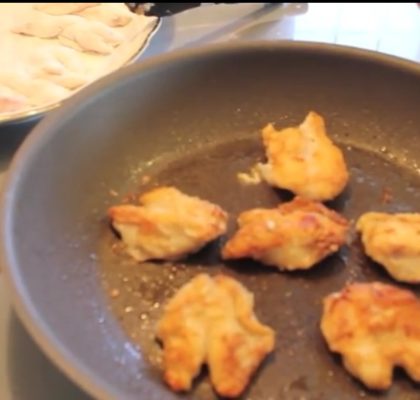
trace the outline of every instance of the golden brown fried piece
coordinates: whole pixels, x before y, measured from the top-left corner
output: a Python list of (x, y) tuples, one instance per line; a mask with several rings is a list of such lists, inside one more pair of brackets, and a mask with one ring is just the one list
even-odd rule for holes
[(237, 397), (244, 391), (254, 373), (267, 354), (274, 350), (275, 338), (274, 331), (257, 320), (253, 310), (254, 304), (253, 295), (237, 281), (230, 277), (219, 275), (213, 278), (206, 274), (200, 274), (183, 286), (167, 305), (164, 314), (157, 327), (157, 336), (164, 344), (164, 379), (173, 391), (186, 391), (191, 388), (193, 379), (197, 376), (204, 362), (208, 365), (213, 386), (218, 394), (225, 397)]
[(288, 270), (308, 269), (329, 255), (337, 251), (346, 240), (348, 228), (348, 222), (336, 212), (319, 203), (297, 197), (293, 201), (282, 204), (274, 209), (256, 209), (244, 212), (238, 218), (239, 229), (235, 234), (226, 244), (222, 251), (222, 258), (227, 259), (235, 259), (249, 257), (268, 265)]
[(112, 225), (120, 234), (129, 254), (138, 261), (143, 261), (154, 259), (176, 260), (185, 256), (189, 253), (195, 253), (209, 242), (215, 239), (226, 231), (227, 215), (220, 207), (209, 202), (187, 195), (172, 187), (162, 187), (150, 191), (140, 197), (141, 206), (129, 205), (120, 205), (109, 208), (108, 214), (112, 221)]
[(342, 152), (330, 139), (327, 135), (323, 118), (315, 112), (310, 112), (302, 124), (297, 127), (291, 127), (278, 131), (270, 124), (263, 129), (262, 135), (267, 157), (269, 163), (257, 165), (262, 176), (270, 185), (291, 191), (297, 195), (314, 200), (323, 201), (335, 198), (345, 187), (348, 181), (349, 175)]
[(357, 230), (361, 232), (361, 236), (365, 251), (370, 257), (385, 268), (392, 277), (399, 281), (411, 283), (420, 283), (420, 214), (409, 213), (393, 214), (370, 212), (361, 216), (357, 223)]
[(410, 291), (401, 289), (393, 286), (375, 282), (376, 283), (358, 283), (346, 286), (340, 293), (331, 294), (324, 299), (324, 310), (321, 323), (321, 329), (331, 351), (342, 354), (345, 368), (368, 387), (372, 389), (384, 390), (391, 387), (393, 368), (397, 366), (403, 367), (413, 380), (420, 382), (420, 301)]

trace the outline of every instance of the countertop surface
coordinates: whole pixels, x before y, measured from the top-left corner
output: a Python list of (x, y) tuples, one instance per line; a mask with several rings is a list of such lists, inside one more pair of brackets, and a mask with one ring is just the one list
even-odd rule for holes
[[(393, 4), (326, 4), (299, 3), (278, 5), (272, 3), (230, 4), (232, 5), (204, 3), (201, 7), (183, 12), (163, 19), (161, 26), (143, 55), (142, 59), (180, 48), (199, 46), (205, 43), (238, 40), (279, 40), (286, 39), (336, 43), (375, 50), (420, 62), (420, 8), (417, 3)], [(11, 307), (10, 300), (0, 272), (0, 399), (5, 400), (84, 400), (90, 398), (69, 381), (43, 354), (33, 342), (22, 326)], [(11, 158), (26, 132), (9, 129), (0, 133), (0, 185)]]

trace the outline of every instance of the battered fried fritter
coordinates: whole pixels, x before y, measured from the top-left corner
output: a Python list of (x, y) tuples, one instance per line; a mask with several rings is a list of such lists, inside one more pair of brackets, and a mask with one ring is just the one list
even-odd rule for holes
[(392, 383), (392, 374), (395, 366), (403, 367), (413, 380), (420, 382), (420, 301), (410, 291), (384, 284), (375, 282), (373, 283), (357, 283), (347, 286), (339, 293), (331, 294), (324, 299), (324, 309), (321, 324), (321, 330), (328, 344), (330, 350), (342, 355), (345, 368), (353, 375), (364, 383), (368, 388), (382, 390), (388, 389)]
[(189, 196), (172, 187), (160, 187), (140, 196), (140, 206), (130, 205), (120, 205), (109, 208), (108, 214), (112, 221), (112, 225), (120, 234), (129, 254), (139, 262), (154, 259), (177, 260), (191, 253), (196, 252), (209, 242), (215, 239), (226, 231), (227, 213), (216, 205), (198, 198)]
[(227, 259), (235, 259), (249, 257), (268, 265), (288, 270), (308, 269), (329, 255), (335, 252), (345, 243), (348, 229), (348, 222), (336, 212), (327, 208), (320, 203), (296, 197), (293, 201), (282, 204), (273, 209), (256, 209), (244, 212), (238, 218), (239, 229), (231, 239), (227, 242), (222, 251), (222, 258)]
[(164, 348), (164, 379), (173, 391), (186, 391), (191, 388), (193, 379), (200, 373), (202, 364), (206, 363), (209, 367), (211, 381), (217, 393), (225, 397), (237, 397), (243, 392), (256, 370), (267, 354), (274, 350), (275, 338), (274, 331), (257, 320), (253, 310), (254, 304), (253, 295), (243, 286), (232, 278), (220, 275), (213, 278), (206, 274), (200, 274), (183, 286), (167, 305), (157, 328), (157, 337), (162, 341)]
[(266, 182), (273, 186), (291, 191), (297, 195), (314, 200), (323, 201), (335, 198), (345, 187), (348, 181), (349, 175), (342, 152), (327, 136), (323, 118), (315, 112), (310, 112), (302, 124), (297, 127), (291, 127), (278, 131), (269, 123), (262, 131), (263, 142), (266, 149), (266, 155), (269, 163), (258, 165), (259, 171)]
[(361, 233), (362, 243), (367, 254), (374, 260), (385, 268), (392, 277), (399, 281), (411, 283), (420, 283), (420, 214), (409, 213), (391, 214), (370, 212), (361, 216), (357, 223), (357, 230)]

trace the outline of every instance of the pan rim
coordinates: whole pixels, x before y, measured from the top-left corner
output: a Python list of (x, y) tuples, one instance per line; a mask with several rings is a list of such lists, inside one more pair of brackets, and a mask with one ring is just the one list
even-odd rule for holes
[(61, 107), (45, 117), (26, 138), (14, 156), (5, 178), (0, 206), (1, 241), (0, 247), (6, 284), (11, 295), (12, 304), (23, 324), (34, 340), (51, 361), (56, 366), (70, 379), (87, 393), (95, 398), (104, 399), (116, 399), (124, 397), (120, 389), (111, 385), (93, 369), (89, 367), (68, 347), (44, 320), (42, 311), (31, 303), (28, 289), (19, 271), (18, 262), (12, 233), (14, 224), (14, 216), (18, 211), (15, 205), (22, 178), (27, 172), (33, 162), (39, 155), (45, 143), (59, 132), (61, 127), (76, 116), (82, 108), (94, 101), (98, 93), (106, 93), (134, 75), (152, 71), (157, 67), (185, 60), (197, 60), (215, 55), (260, 51), (264, 52), (299, 51), (305, 53), (322, 53), (332, 56), (364, 59), (393, 68), (397, 68), (416, 75), (420, 78), (420, 64), (412, 61), (390, 55), (353, 47), (315, 42), (282, 40), (282, 41), (263, 41), (220, 43), (208, 45), (198, 49), (183, 49), (154, 57), (137, 64), (131, 65), (100, 79), (74, 95)]

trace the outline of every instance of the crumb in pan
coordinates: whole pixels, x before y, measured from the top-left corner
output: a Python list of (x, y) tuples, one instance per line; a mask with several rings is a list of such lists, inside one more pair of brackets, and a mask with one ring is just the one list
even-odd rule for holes
[(257, 167), (258, 166), (253, 166), (249, 172), (241, 172), (237, 174), (237, 177), (240, 183), (244, 185), (256, 185), (262, 182), (262, 178)]

